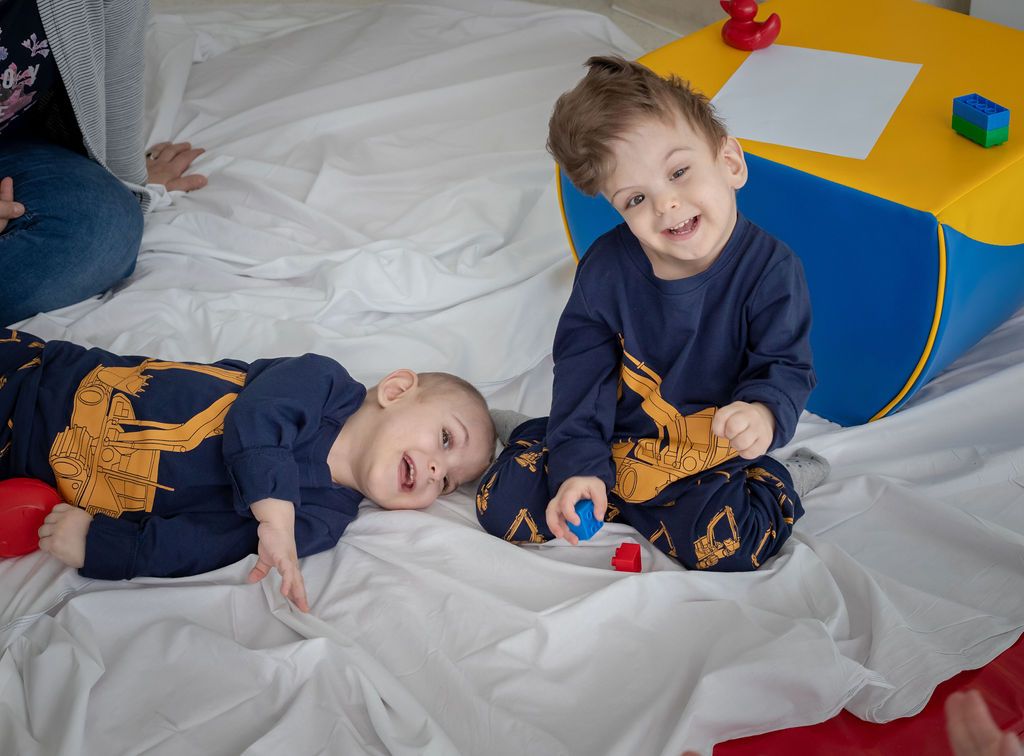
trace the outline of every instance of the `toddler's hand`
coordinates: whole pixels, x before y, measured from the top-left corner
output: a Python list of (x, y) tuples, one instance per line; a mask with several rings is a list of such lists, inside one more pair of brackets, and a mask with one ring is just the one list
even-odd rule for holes
[(45, 518), (43, 524), (38, 530), (40, 550), (50, 554), (68, 566), (78, 569), (84, 565), (87, 534), (93, 518), (85, 510), (60, 502)]
[(554, 497), (549, 503), (546, 510), (546, 520), (548, 527), (555, 536), (564, 539), (573, 545), (577, 545), (580, 539), (566, 526), (566, 520), (577, 526), (581, 522), (575, 510), (576, 503), (582, 499), (592, 499), (594, 516), (598, 522), (603, 522), (607, 507), (607, 492), (605, 484), (600, 478), (589, 476), (575, 476), (565, 480)]
[(274, 499), (265, 499), (252, 504), (251, 509), (260, 522), (258, 529), (258, 561), (247, 577), (249, 583), (261, 581), (275, 567), (282, 578), (281, 593), (295, 604), (300, 611), (308, 612), (309, 608), (304, 583), (298, 563), (297, 550), (294, 534), (294, 507), (290, 502)]
[(712, 423), (712, 432), (719, 437), (727, 439), (732, 447), (745, 459), (754, 459), (761, 456), (767, 452), (774, 438), (775, 420), (773, 413), (763, 404), (757, 402), (751, 403), (735, 401), (717, 410)]

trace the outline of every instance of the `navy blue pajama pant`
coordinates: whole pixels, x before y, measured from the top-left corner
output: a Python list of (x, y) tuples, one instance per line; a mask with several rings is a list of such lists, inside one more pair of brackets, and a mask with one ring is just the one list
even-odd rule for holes
[[(611, 491), (605, 522), (623, 522), (635, 528), (647, 540), (689, 569), (740, 571), (756, 569), (779, 550), (790, 534), (794, 523), (804, 512), (787, 470), (776, 460), (765, 455), (755, 460), (729, 459), (708, 470), (672, 483), (655, 504), (626, 503)], [(486, 531), (513, 543), (540, 543), (555, 538), (546, 525), (545, 512), (550, 499), (546, 469), (547, 451), (545, 444), (547, 418), (534, 418), (516, 427), (506, 447), (482, 478), (476, 499), (477, 517)]]
[(0, 328), (0, 479), (6, 478), (14, 430), (14, 410), (21, 384), (39, 363), (39, 357), (44, 345), (43, 341), (27, 333)]

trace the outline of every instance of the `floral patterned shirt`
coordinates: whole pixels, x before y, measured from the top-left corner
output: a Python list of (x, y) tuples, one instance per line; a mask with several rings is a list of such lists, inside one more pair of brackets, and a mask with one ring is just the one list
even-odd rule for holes
[(37, 132), (37, 121), (44, 104), (55, 96), (62, 95), (59, 72), (52, 56), (35, 0), (0, 0), (0, 133), (3, 137), (32, 135)]

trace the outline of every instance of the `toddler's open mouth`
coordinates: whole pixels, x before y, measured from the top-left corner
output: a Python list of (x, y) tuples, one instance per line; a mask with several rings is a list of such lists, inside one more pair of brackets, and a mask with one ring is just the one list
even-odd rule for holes
[(412, 491), (415, 484), (416, 471), (415, 466), (412, 460), (407, 454), (403, 454), (402, 461), (399, 470), (400, 487), (405, 491)]
[(665, 230), (664, 233), (673, 237), (684, 237), (692, 235), (698, 227), (700, 222), (700, 216), (697, 215), (690, 218), (685, 221)]

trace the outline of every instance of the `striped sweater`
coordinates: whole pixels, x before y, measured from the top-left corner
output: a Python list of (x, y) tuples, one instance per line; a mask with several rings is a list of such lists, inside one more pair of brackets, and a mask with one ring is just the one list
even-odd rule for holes
[(150, 0), (37, 0), (38, 10), (56, 63), (70, 100), (88, 155), (108, 170), (138, 196), (144, 210), (148, 209), (158, 193), (146, 187), (144, 116), (145, 33)]

